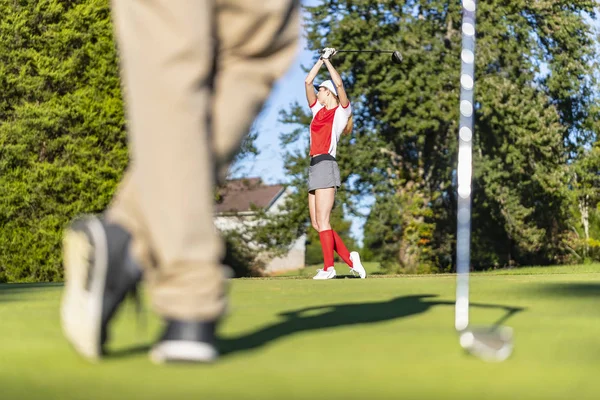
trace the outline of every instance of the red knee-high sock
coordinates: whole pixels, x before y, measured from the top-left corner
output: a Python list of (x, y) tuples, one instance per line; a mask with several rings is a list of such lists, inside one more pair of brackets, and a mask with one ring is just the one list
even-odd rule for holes
[(335, 247), (334, 237), (331, 230), (328, 230), (319, 232), (320, 239), (324, 260), (324, 269), (326, 270), (334, 265), (334, 245)]
[(350, 254), (348, 250), (344, 244), (343, 241), (339, 235), (335, 231), (331, 231), (333, 232), (334, 244), (334, 249), (339, 255), (343, 260), (345, 262), (352, 268), (353, 266), (352, 260), (350, 258)]

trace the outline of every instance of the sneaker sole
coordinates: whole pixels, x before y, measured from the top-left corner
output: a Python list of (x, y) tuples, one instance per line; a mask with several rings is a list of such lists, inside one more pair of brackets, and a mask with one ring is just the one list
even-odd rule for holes
[[(76, 222), (66, 231), (63, 243), (63, 255), (66, 283), (61, 308), (61, 319), (63, 332), (76, 351), (88, 359), (94, 361), (101, 357), (101, 332), (102, 304), (108, 267), (107, 252), (107, 241), (102, 223), (96, 217), (91, 217), (79, 222), (84, 226), (78, 227)], [(94, 266), (91, 279), (91, 287), (87, 291), (86, 286), (88, 278), (88, 263), (89, 251), (92, 246), (94, 247)]]
[(174, 363), (209, 363), (215, 361), (218, 357), (218, 351), (211, 345), (206, 343), (186, 341), (164, 341), (154, 346), (150, 353), (150, 357), (151, 361), (157, 364)]

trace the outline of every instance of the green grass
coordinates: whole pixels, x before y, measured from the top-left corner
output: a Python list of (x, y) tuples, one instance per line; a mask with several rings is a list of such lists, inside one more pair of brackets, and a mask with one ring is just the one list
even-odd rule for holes
[(223, 356), (215, 365), (157, 367), (148, 361), (146, 350), (159, 328), (156, 317), (148, 316), (146, 330), (136, 328), (133, 306), (127, 304), (115, 322), (113, 355), (100, 363), (92, 365), (79, 358), (62, 338), (58, 322), (61, 285), (0, 285), (0, 396), (1, 400), (58, 399), (313, 399), (342, 400), (361, 399), (598, 399), (600, 394), (600, 265), (530, 269), (524, 274), (481, 273), (471, 277), (471, 321), (476, 324), (492, 324), (504, 317), (506, 307), (523, 308), (504, 322), (515, 329), (515, 353), (504, 363), (488, 364), (467, 355), (460, 348), (453, 327), (454, 276), (402, 276), (383, 279), (339, 279), (319, 282), (299, 278), (245, 279), (233, 281), (231, 292), (232, 312), (220, 328)]
[(582, 265), (562, 266), (526, 267), (510, 269), (502, 269), (486, 271), (485, 274), (506, 275), (534, 275), (557, 274), (570, 274), (591, 273), (595, 273), (599, 272), (599, 268), (598, 264), (580, 264)]
[[(295, 277), (308, 278), (314, 276), (318, 268), (323, 268), (323, 264), (319, 265), (309, 266), (298, 270), (285, 271), (285, 272), (276, 274), (274, 277), (278, 278), (287, 277)], [(369, 275), (373, 274), (377, 275), (382, 274), (382, 272), (379, 267), (379, 263), (375, 262), (366, 262), (362, 264)], [(347, 275), (350, 270), (348, 266), (344, 263), (339, 262), (334, 264), (336, 271), (336, 273), (342, 275)]]

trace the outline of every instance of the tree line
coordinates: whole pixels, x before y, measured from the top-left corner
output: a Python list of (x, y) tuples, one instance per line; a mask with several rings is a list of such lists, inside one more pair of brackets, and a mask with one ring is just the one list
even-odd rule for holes
[[(598, 191), (600, 183), (598, 68), (598, 34), (594, 27), (599, 6), (593, 1), (492, 1), (478, 2), (476, 78), (476, 125), (474, 143), (472, 266), (476, 269), (581, 262), (600, 259)], [(369, 195), (376, 200), (365, 220), (364, 252), (393, 272), (433, 272), (454, 270), (456, 215), (456, 183), (457, 133), (461, 39), (461, 3), (436, 0), (377, 1), (369, 0), (332, 0), (308, 9), (305, 25), (309, 49), (327, 48), (400, 50), (404, 60), (401, 65), (392, 64), (387, 57), (363, 53), (339, 53), (332, 60), (342, 75), (354, 108), (355, 129), (351, 137), (344, 137), (338, 156), (345, 186), (340, 203), (352, 214), (361, 198)], [(296, 226), (306, 226), (306, 151), (290, 150), (286, 154), (286, 170), (298, 195), (288, 203), (298, 220), (275, 220), (267, 236), (284, 247), (290, 230)], [(281, 112), (281, 120), (292, 127), (280, 136), (282, 145), (290, 149), (306, 146), (310, 116), (306, 104), (294, 104)]]
[[(478, 3), (476, 114), (474, 173), (473, 266), (478, 269), (536, 264), (567, 263), (600, 259), (599, 166), (600, 103), (598, 99), (598, 38), (593, 25), (598, 12), (595, 0), (492, 0)], [(343, 139), (338, 157), (345, 188), (338, 195), (333, 225), (347, 233), (348, 224), (343, 215), (359, 212), (360, 199), (375, 198), (365, 223), (364, 253), (390, 270), (406, 272), (450, 271), (454, 268), (457, 134), (460, 57), (461, 6), (459, 1), (423, 0), (330, 0), (306, 9), (305, 33), (310, 50), (331, 47), (351, 49), (397, 49), (404, 55), (402, 65), (391, 64), (387, 57), (356, 53), (338, 53), (333, 60), (344, 80), (354, 108), (355, 130)], [(0, 251), (0, 281), (58, 281), (62, 279), (60, 245), (62, 230), (77, 213), (99, 213), (107, 206), (128, 163), (126, 125), (108, 0), (0, 0)], [(253, 238), (273, 250), (284, 251), (287, 245), (304, 233), (309, 233), (308, 257), (318, 258), (318, 240), (310, 227), (306, 202), (308, 111), (306, 104), (294, 104), (281, 112), (281, 120), (291, 127), (281, 134), (290, 186), (296, 189), (288, 204), (289, 213), (275, 217), (252, 233)], [(244, 151), (256, 152), (249, 139)]]

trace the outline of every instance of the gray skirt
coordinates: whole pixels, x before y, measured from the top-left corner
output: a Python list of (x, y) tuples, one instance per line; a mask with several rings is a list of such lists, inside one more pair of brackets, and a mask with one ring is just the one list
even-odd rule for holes
[(334, 160), (322, 160), (309, 167), (308, 186), (309, 193), (317, 189), (334, 188), (340, 188), (341, 184), (339, 168), (337, 162)]

